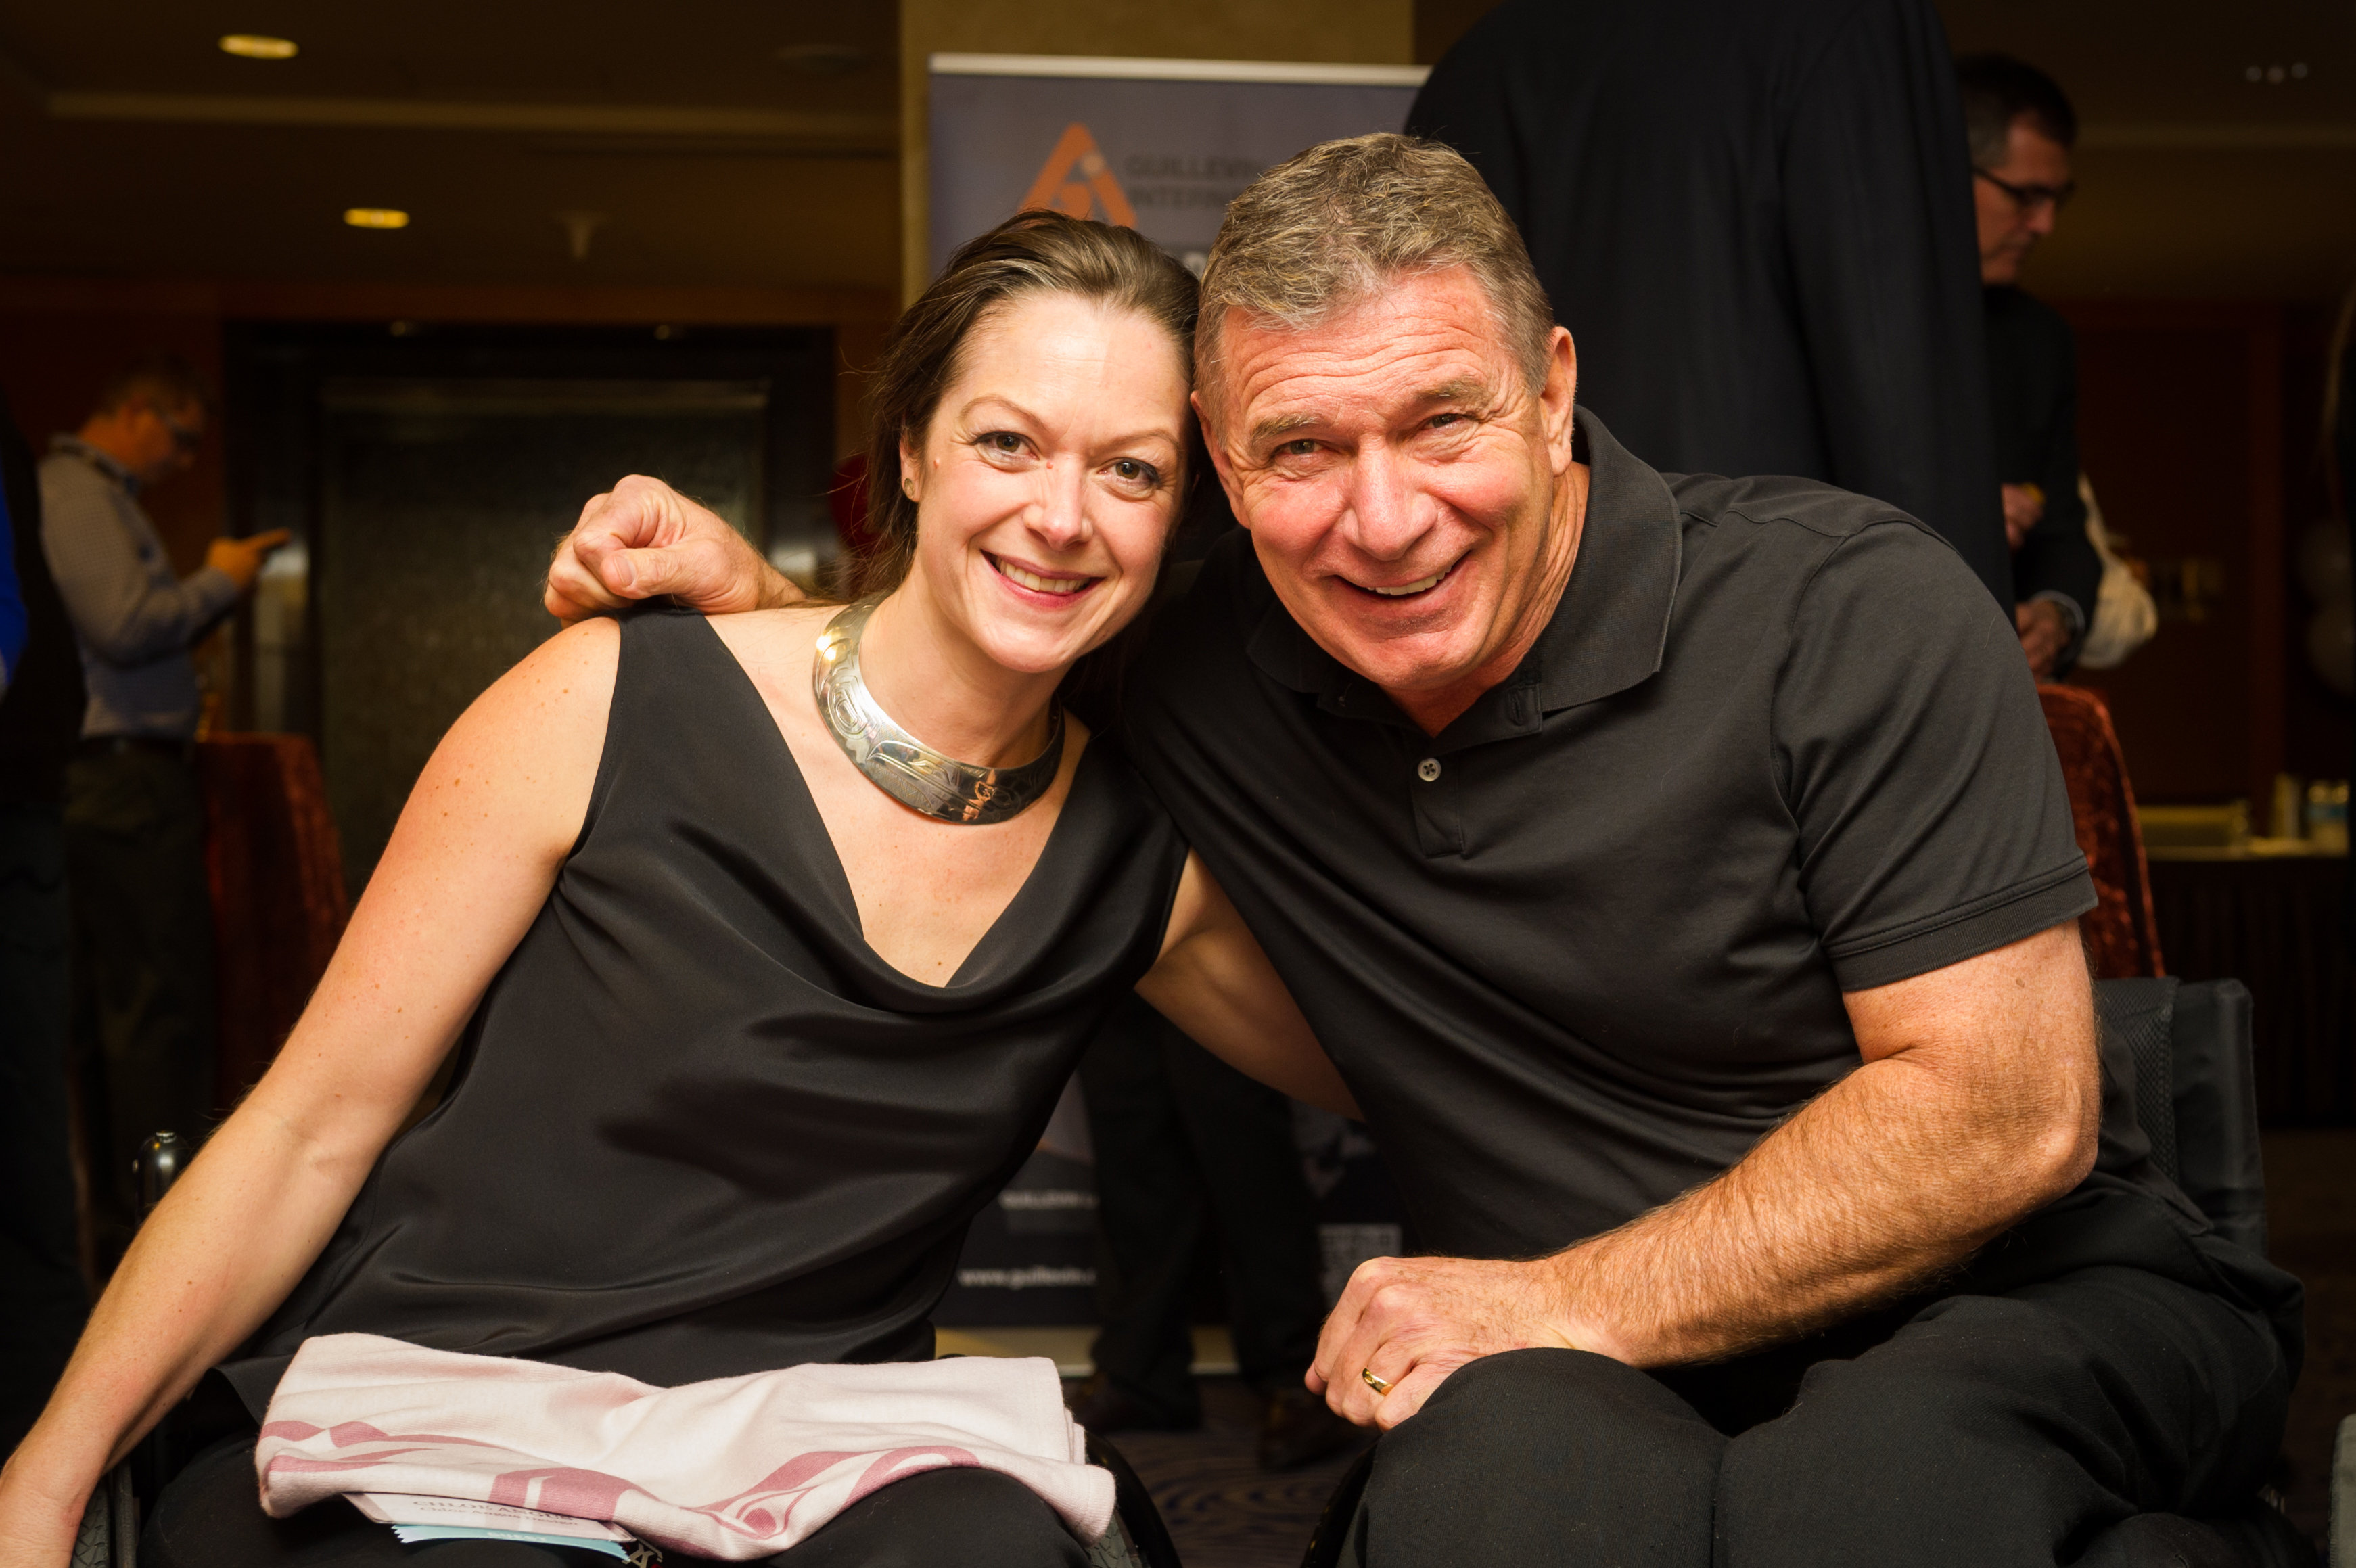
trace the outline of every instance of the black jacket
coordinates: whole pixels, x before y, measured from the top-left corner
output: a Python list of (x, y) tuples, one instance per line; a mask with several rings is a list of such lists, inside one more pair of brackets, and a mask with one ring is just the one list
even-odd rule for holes
[(2014, 556), (2015, 594), (2024, 601), (2047, 592), (2063, 595), (2076, 606), (2084, 624), (2092, 620), (2102, 574), (2102, 563), (2086, 532), (2086, 510), (2078, 490), (2080, 466), (2076, 436), (2077, 397), (2073, 337), (2065, 320), (2051, 307), (2012, 286), (1985, 290), (1986, 326), (1990, 368), (1991, 413), (2000, 482), (2038, 485), (2045, 496), (2045, 511)]
[(80, 659), (73, 630), (48, 566), (42, 541), (42, 513), (36, 463), (29, 447), (0, 400), (0, 483), (4, 483), (15, 541), (15, 565), (28, 619), (27, 642), (0, 705), (0, 803), (62, 801), (64, 768), (79, 738), (84, 715), (85, 695)]
[(1452, 145), (1478, 167), (1526, 238), (1539, 275), (1580, 352), (1580, 398), (1649, 465), (1670, 471), (1804, 475), (1893, 503), (1939, 530), (2008, 609), (2013, 599), (1990, 437), (1968, 156), (1950, 53), (1931, 0), (1505, 0), (1437, 65), (1408, 118), (1409, 130)]

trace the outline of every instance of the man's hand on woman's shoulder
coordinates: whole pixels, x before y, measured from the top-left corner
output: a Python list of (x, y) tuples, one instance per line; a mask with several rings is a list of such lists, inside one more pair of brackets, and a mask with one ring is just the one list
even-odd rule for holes
[(709, 615), (788, 605), (803, 597), (799, 589), (761, 558), (747, 541), (716, 514), (655, 478), (631, 475), (587, 503), (573, 531), (558, 544), (547, 575), (543, 601), (550, 613), (567, 623), (664, 594)]

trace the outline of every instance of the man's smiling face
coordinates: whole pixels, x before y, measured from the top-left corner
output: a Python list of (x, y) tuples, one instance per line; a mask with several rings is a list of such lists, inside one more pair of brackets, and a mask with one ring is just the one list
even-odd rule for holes
[(1235, 314), (1225, 323), (1215, 385), (1196, 398), (1220, 478), (1278, 596), (1298, 622), (1324, 650), (1383, 688), (1428, 731), (1435, 732), (1512, 671), (1551, 616), (1575, 557), (1584, 497), (1584, 467), (1572, 462), (1573, 353), (1568, 332), (1552, 331), (1544, 387), (1534, 392), (1479, 283), (1459, 267), (1395, 281), (1312, 327), (1295, 329)]

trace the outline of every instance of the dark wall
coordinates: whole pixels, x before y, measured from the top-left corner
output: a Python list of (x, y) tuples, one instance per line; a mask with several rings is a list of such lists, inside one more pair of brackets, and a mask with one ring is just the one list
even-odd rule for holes
[(2109, 699), (2138, 796), (2151, 801), (2263, 798), (2282, 755), (2281, 314), (2273, 307), (2157, 302), (2070, 306), (2079, 341), (2081, 456), (2109, 524), (2153, 570), (2164, 618), (2158, 636), (2116, 670), (2078, 676)]
[(2309, 778), (2349, 774), (2350, 708), (2311, 670), (2302, 644), (2308, 607), (2292, 559), (2299, 532), (2329, 510), (2316, 446), (2325, 322), (2318, 313), (2269, 305), (2201, 301), (2063, 302), (2079, 336), (2082, 457), (2111, 528), (2152, 571), (2164, 618), (2158, 636), (2115, 671), (2083, 671), (2074, 678), (2109, 699), (2139, 798), (2155, 803), (2249, 798), (2261, 832), (2274, 773), (2284, 769)]

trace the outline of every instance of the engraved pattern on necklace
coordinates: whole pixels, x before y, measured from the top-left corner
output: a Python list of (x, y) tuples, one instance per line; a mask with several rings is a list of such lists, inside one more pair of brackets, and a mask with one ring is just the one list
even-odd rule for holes
[(848, 606), (830, 619), (817, 639), (812, 690), (828, 728), (851, 764), (885, 793), (915, 810), (944, 822), (982, 825), (1009, 820), (1029, 807), (1050, 788), (1061, 765), (1066, 721), (1059, 703), (1050, 707), (1050, 731), (1041, 756), (1027, 763), (1008, 768), (982, 767), (952, 758), (917, 739), (886, 714), (866, 686), (858, 666), (860, 644), (867, 620), (881, 599), (877, 596)]

